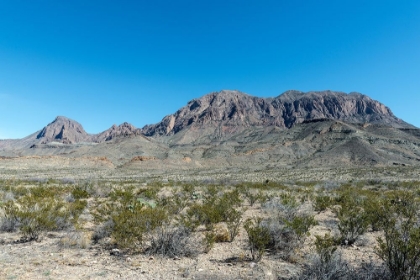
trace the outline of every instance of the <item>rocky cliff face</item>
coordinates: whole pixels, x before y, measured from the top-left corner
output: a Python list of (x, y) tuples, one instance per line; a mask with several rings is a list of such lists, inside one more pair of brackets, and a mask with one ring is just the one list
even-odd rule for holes
[(207, 129), (211, 127), (218, 127), (229, 131), (229, 127), (235, 130), (252, 126), (276, 126), (282, 128), (290, 128), (299, 123), (319, 119), (331, 119), (354, 123), (364, 123), (383, 124), (395, 127), (413, 127), (394, 116), (390, 109), (377, 101), (359, 93), (347, 93), (329, 91), (313, 92), (288, 91), (275, 98), (263, 98), (255, 97), (236, 91), (225, 91), (215, 92), (193, 100), (175, 113), (167, 116), (158, 124), (143, 127), (143, 133), (149, 136), (173, 135), (187, 128), (194, 129)]
[(368, 123), (389, 125), (395, 127), (405, 127), (410, 125), (395, 117), (389, 108), (377, 101), (373, 100), (367, 96), (359, 93), (352, 93), (348, 94), (340, 92), (327, 91), (317, 92), (311, 92), (305, 93), (297, 91), (288, 91), (274, 99), (272, 104), (275, 109), (282, 112), (284, 126), (290, 127), (297, 123), (301, 123), (305, 121), (317, 119), (328, 119), (339, 120), (351, 123)]
[(42, 140), (40, 144), (45, 144), (51, 142), (59, 142), (65, 144), (71, 144), (88, 141), (87, 142), (91, 141), (91, 136), (83, 129), (82, 125), (75, 121), (65, 117), (59, 116), (52, 122), (45, 127), (37, 134), (36, 139)]

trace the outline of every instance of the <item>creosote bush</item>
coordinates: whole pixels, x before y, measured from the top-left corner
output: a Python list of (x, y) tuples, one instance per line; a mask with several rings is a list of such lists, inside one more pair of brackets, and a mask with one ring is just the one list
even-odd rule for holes
[(315, 197), (314, 206), (314, 210), (318, 212), (324, 211), (329, 207), (332, 205), (332, 200), (330, 195), (324, 195), (322, 194)]
[(185, 214), (179, 218), (179, 223), (193, 231), (199, 226), (202, 225), (206, 226), (207, 230), (211, 230), (215, 224), (225, 222), (227, 225), (232, 242), (238, 232), (242, 215), (242, 211), (235, 208), (241, 206), (241, 200), (239, 196), (239, 193), (236, 189), (235, 191), (227, 192), (220, 196), (214, 196), (207, 194), (203, 202), (197, 202), (189, 206)]
[(268, 247), (270, 243), (270, 235), (269, 231), (266, 227), (262, 225), (262, 219), (247, 219), (244, 224), (244, 227), (248, 235), (248, 241), (250, 252), (251, 252), (252, 260), (257, 261), (257, 262), (261, 260), (265, 251)]
[(69, 202), (62, 198), (62, 194), (67, 189), (56, 189), (50, 186), (44, 186), (40, 185), (29, 189), (19, 195), (17, 199), (8, 201), (2, 205), (4, 213), (0, 229), (4, 231), (14, 231), (19, 230), (23, 238), (28, 241), (37, 239), (42, 232), (62, 230), (78, 226), (78, 219), (80, 215), (86, 207), (86, 201), (76, 199)]
[(170, 224), (165, 223), (158, 227), (157, 227), (151, 236), (151, 243), (147, 250), (147, 254), (155, 254), (170, 257), (183, 257), (195, 257), (204, 251), (204, 246), (202, 241), (196, 236), (187, 228), (182, 226), (176, 227), (171, 226)]
[(143, 236), (144, 234), (153, 230), (157, 227), (162, 225), (162, 224), (167, 218), (166, 214), (163, 210), (159, 209), (146, 208), (141, 204), (135, 203), (132, 207), (121, 209), (111, 216), (114, 226), (111, 235), (114, 239), (117, 246), (126, 249), (143, 249)]
[(143, 204), (136, 199), (131, 190), (116, 190), (111, 195), (112, 200), (101, 204), (98, 208), (94, 216), (98, 224), (103, 224), (97, 229), (97, 233), (93, 238), (98, 241), (103, 234), (104, 238), (109, 233), (117, 247), (134, 251), (139, 251), (143, 250), (144, 235), (152, 231), (167, 221), (168, 216), (165, 210), (161, 208), (152, 208)]
[(255, 203), (259, 202), (264, 203), (267, 198), (267, 197), (260, 188), (259, 190), (252, 188), (248, 185), (240, 185), (236, 187), (243, 195), (248, 201), (251, 207), (254, 206)]
[(269, 218), (267, 218), (260, 223), (268, 230), (270, 238), (269, 248), (278, 254), (282, 258), (289, 261), (295, 254), (295, 250), (299, 249), (302, 246), (304, 238), (309, 235), (309, 229), (313, 226), (317, 224), (313, 216), (305, 212), (299, 211), (299, 205), (294, 195), (287, 193), (279, 197), (275, 197), (265, 203), (264, 206), (269, 212)]
[(337, 249), (336, 245), (337, 241), (332, 237), (328, 234), (324, 234), (326, 235), (323, 237), (319, 236), (315, 236), (316, 240), (315, 241), (315, 245), (316, 251), (319, 257), (321, 264), (328, 264), (332, 259), (334, 253)]
[(398, 191), (389, 193), (382, 204), (381, 223), (384, 233), (384, 237), (377, 237), (378, 245), (376, 253), (384, 262), (388, 269), (392, 279), (400, 280), (413, 279), (420, 279), (420, 224), (419, 203), (415, 198), (414, 194), (408, 191), (402, 192)]
[(363, 202), (365, 198), (361, 194), (357, 189), (353, 188), (349, 188), (344, 190), (337, 200), (339, 204), (338, 207), (333, 208), (333, 212), (336, 214), (339, 221), (338, 227), (341, 235), (340, 240), (343, 245), (352, 245), (360, 236), (366, 232), (369, 225), (369, 219), (368, 215), (363, 207)]

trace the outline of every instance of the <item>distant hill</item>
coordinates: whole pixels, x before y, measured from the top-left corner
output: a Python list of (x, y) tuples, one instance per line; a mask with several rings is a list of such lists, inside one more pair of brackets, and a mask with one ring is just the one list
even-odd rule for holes
[(7, 150), (11, 150), (31, 148), (35, 148), (43, 145), (56, 146), (79, 144), (89, 144), (106, 142), (119, 137), (127, 137), (139, 135), (142, 135), (141, 130), (126, 122), (118, 126), (114, 125), (110, 128), (98, 134), (88, 134), (84, 129), (81, 124), (76, 121), (63, 116), (58, 116), (50, 123), (40, 130), (22, 139), (9, 139), (4, 141), (0, 141), (0, 149)]

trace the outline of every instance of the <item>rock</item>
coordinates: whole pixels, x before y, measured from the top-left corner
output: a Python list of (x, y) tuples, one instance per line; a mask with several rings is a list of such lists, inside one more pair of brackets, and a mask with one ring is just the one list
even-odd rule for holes
[(120, 256), (121, 254), (120, 250), (115, 248), (116, 249), (112, 249), (110, 253), (110, 255), (116, 256)]
[(118, 126), (114, 125), (110, 128), (107, 130), (92, 137), (92, 141), (95, 142), (100, 143), (112, 140), (113, 139), (121, 137), (128, 137), (140, 135), (142, 134), (140, 129), (138, 129), (132, 125), (126, 122), (124, 122), (124, 123)]
[(141, 162), (145, 161), (156, 160), (156, 158), (152, 156), (135, 156), (137, 157), (133, 157), (130, 161), (131, 162), (141, 161)]

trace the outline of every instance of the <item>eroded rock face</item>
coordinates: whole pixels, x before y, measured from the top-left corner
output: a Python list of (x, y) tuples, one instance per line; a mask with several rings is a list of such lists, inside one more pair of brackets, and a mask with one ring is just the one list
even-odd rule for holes
[(56, 119), (41, 130), (36, 137), (36, 139), (41, 139), (43, 144), (51, 142), (59, 142), (65, 144), (70, 144), (82, 142), (86, 141), (90, 141), (90, 134), (86, 133), (81, 124), (75, 121), (59, 115)]
[(167, 116), (158, 124), (145, 126), (142, 132), (148, 136), (173, 135), (186, 128), (198, 129), (212, 127), (237, 127), (264, 126), (276, 126), (282, 128), (290, 128), (299, 123), (319, 119), (331, 119), (354, 123), (367, 123), (384, 124), (396, 127), (411, 127), (410, 125), (395, 117), (389, 108), (379, 102), (359, 93), (347, 93), (329, 91), (313, 92), (288, 91), (275, 98), (263, 98), (255, 97), (236, 91), (224, 90), (220, 92), (215, 92), (193, 100), (175, 113)]
[(105, 131), (92, 137), (93, 141), (99, 143), (112, 140), (113, 139), (120, 137), (127, 137), (132, 136), (141, 135), (141, 130), (126, 122), (124, 122), (124, 123), (118, 126), (114, 125), (112, 127)]

